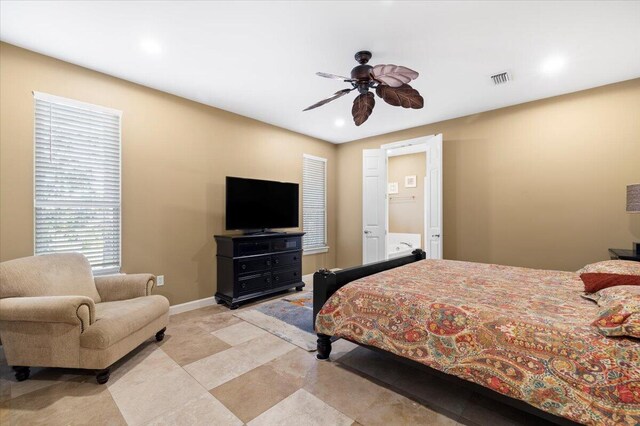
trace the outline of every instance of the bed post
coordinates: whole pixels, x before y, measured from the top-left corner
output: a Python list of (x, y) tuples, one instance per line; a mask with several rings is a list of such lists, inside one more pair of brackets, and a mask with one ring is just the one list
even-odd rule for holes
[(417, 249), (412, 252), (412, 253), (416, 258), (416, 260), (425, 260), (426, 258), (426, 252), (421, 249)]
[[(316, 317), (324, 304), (335, 290), (336, 284), (336, 274), (327, 269), (322, 269), (314, 274), (313, 289), (313, 326), (315, 331)], [(317, 358), (323, 360), (328, 359), (331, 351), (331, 345), (330, 336), (318, 333), (317, 346)]]

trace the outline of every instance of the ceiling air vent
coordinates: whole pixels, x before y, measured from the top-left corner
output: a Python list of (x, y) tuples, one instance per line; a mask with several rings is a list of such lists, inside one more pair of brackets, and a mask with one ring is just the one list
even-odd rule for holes
[(498, 85), (506, 83), (510, 81), (511, 77), (509, 73), (507, 72), (503, 72), (491, 76), (492, 82), (493, 80), (494, 85)]

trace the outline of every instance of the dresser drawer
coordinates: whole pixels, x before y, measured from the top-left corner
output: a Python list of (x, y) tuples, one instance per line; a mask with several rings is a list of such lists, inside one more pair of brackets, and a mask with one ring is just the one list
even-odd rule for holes
[(297, 252), (289, 253), (285, 253), (272, 256), (272, 264), (274, 268), (279, 267), (283, 267), (291, 265), (295, 265), (299, 263), (301, 259), (302, 252)]
[(245, 259), (239, 259), (235, 260), (236, 264), (236, 274), (246, 274), (253, 273), (270, 269), (272, 264), (271, 256), (267, 255), (266, 256), (262, 256)]
[(272, 273), (272, 282), (274, 287), (291, 282), (301, 282), (301, 270), (299, 267), (292, 269), (274, 270)]
[(237, 290), (239, 295), (241, 295), (267, 289), (271, 287), (272, 278), (270, 273), (264, 273), (256, 276), (252, 276), (244, 278), (240, 278), (238, 281)]
[(286, 238), (274, 238), (272, 241), (272, 251), (284, 251), (301, 250), (301, 237), (288, 237)]
[(261, 241), (249, 242), (251, 241), (241, 242), (236, 245), (235, 252), (235, 256), (245, 256), (266, 253), (270, 252), (270, 244), (268, 240)]

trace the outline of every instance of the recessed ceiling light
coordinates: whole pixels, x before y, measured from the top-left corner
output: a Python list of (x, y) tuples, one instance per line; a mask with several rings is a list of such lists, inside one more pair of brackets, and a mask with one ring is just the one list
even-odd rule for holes
[(339, 118), (335, 120), (334, 123), (336, 127), (343, 127), (345, 124), (345, 120), (341, 118)]
[(160, 54), (162, 52), (162, 48), (160, 44), (156, 41), (152, 39), (148, 38), (145, 38), (141, 40), (139, 45), (142, 50), (146, 53), (154, 55)]
[(557, 55), (548, 57), (546, 60), (544, 60), (541, 66), (541, 71), (546, 74), (556, 74), (564, 68), (566, 64), (566, 60), (563, 56)]

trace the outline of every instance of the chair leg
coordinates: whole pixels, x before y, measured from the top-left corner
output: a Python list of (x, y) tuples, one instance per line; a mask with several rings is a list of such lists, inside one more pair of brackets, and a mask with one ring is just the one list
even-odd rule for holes
[(317, 359), (324, 360), (329, 358), (331, 351), (331, 343), (330, 336), (318, 333), (317, 336), (318, 337), (317, 342), (317, 356), (316, 354)]
[(109, 380), (110, 374), (110, 367), (107, 368), (102, 370), (99, 370), (96, 374), (96, 380), (98, 384), (105, 384)]
[(30, 375), (30, 367), (20, 366), (14, 366), (13, 369), (15, 373), (15, 376), (16, 380), (20, 382), (28, 379)]
[(159, 342), (163, 340), (165, 335), (166, 327), (164, 327), (164, 328), (157, 332), (155, 336), (156, 340)]

